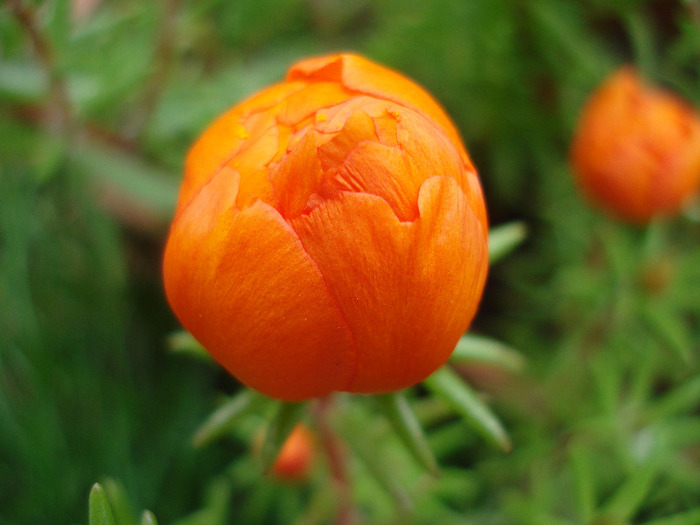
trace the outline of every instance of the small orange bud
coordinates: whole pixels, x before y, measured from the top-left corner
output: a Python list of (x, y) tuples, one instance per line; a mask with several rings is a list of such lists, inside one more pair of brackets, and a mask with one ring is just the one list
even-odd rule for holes
[(167, 297), (180, 321), (224, 367), (242, 382), (270, 396), (291, 401), (323, 396), (333, 391), (376, 393), (398, 390), (421, 381), (444, 363), (473, 318), (484, 286), (488, 265), (486, 211), (477, 174), (452, 123), (435, 101), (420, 87), (397, 73), (354, 55), (343, 54), (305, 60), (291, 67), (285, 81), (264, 90), (225, 113), (206, 130), (189, 153), (182, 187), (164, 258), (164, 278)]
[(674, 213), (697, 191), (700, 184), (700, 120), (694, 110), (672, 94), (645, 85), (631, 67), (623, 67), (610, 77), (593, 95), (584, 108), (575, 135), (572, 148), (572, 163), (580, 186), (596, 202), (623, 219), (639, 223), (647, 222), (656, 215)]
[(304, 424), (298, 424), (293, 430), (287, 438), (281, 449), (272, 467), (271, 472), (272, 476), (281, 481), (294, 482), (301, 482), (307, 480), (313, 466), (315, 451), (315, 442), (314, 437), (310, 430)]

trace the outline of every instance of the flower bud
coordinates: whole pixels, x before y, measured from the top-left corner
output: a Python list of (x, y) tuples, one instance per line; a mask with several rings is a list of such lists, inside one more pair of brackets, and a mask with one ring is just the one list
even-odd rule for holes
[(180, 196), (164, 257), (164, 281), (169, 302), (181, 322), (226, 369), (245, 384), (268, 395), (290, 401), (322, 396), (334, 391), (373, 393), (393, 391), (418, 383), (444, 363), (476, 312), (488, 270), (486, 210), (476, 172), (451, 121), (424, 90), (400, 75), (352, 54), (304, 60), (291, 68), (284, 82), (271, 86), (225, 113), (205, 131), (188, 155)]
[(303, 482), (309, 478), (314, 461), (316, 446), (314, 436), (307, 426), (303, 424), (297, 424), (289, 435), (282, 446), (276, 459), (271, 468), (270, 473), (276, 480), (287, 482)]
[(623, 67), (614, 74), (596, 91), (583, 109), (572, 146), (572, 163), (580, 186), (591, 199), (621, 218), (632, 222), (646, 223), (655, 215), (676, 213), (697, 190), (700, 184), (700, 121), (693, 109), (673, 95), (645, 85), (631, 67)]

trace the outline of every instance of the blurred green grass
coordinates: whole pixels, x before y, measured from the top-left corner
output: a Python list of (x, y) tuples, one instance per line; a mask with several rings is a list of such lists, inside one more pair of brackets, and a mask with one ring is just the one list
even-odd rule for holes
[(529, 366), (520, 376), (471, 367), (463, 372), (487, 393), (510, 433), (515, 448), (509, 456), (488, 448), (457, 420), (427, 418), (427, 432), (445, 474), (430, 484), (411, 470), (414, 517), (397, 518), (391, 501), (358, 464), (356, 496), (368, 523), (580, 524), (700, 524), (700, 246), (700, 224), (683, 218), (644, 231), (616, 223), (588, 207), (575, 191), (567, 163), (567, 148), (578, 110), (592, 88), (616, 65), (632, 61), (651, 78), (700, 105), (700, 6), (697, 1), (421, 0), (262, 0), (258, 1), (11, 1), (0, 5), (0, 522), (4, 524), (87, 523), (87, 495), (94, 481), (117, 478), (135, 509), (149, 508), (165, 523), (292, 523), (319, 523), (330, 505), (321, 473), (311, 487), (280, 487), (259, 477), (246, 451), (256, 420), (224, 442), (201, 449), (191, 447), (192, 435), (225, 392), (236, 392), (237, 384), (214, 367), (167, 351), (166, 338), (178, 326), (165, 303), (160, 282), (160, 256), (187, 148), (213, 117), (255, 90), (282, 77), (288, 64), (305, 55), (351, 49), (405, 73), (429, 89), (453, 117), (481, 174), (493, 225), (522, 219), (531, 231), (526, 246), (493, 267), (475, 330), (499, 338), (524, 352)]

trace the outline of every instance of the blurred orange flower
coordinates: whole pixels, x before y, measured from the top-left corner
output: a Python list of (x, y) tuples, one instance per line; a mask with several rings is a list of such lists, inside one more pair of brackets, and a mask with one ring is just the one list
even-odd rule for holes
[(268, 88), (220, 116), (195, 144), (187, 158), (185, 176), (164, 257), (164, 277), (167, 296), (181, 323), (241, 382), (268, 395), (285, 400), (302, 400), (338, 391), (377, 393), (397, 390), (418, 383), (444, 363), (475, 314), (487, 273), (487, 216), (478, 177), (453, 125), (435, 101), (420, 87), (400, 75), (357, 56), (344, 54), (304, 60), (291, 67), (284, 82)]
[(313, 464), (316, 447), (314, 437), (308, 427), (302, 424), (298, 424), (289, 435), (283, 445), (271, 469), (271, 474), (276, 478), (282, 481), (297, 482), (306, 480), (310, 474)]
[(676, 213), (697, 190), (700, 184), (700, 120), (694, 110), (672, 94), (645, 85), (633, 69), (628, 66), (617, 71), (594, 93), (582, 112), (572, 145), (572, 163), (580, 186), (593, 200), (621, 218), (634, 222), (645, 223), (656, 215)]

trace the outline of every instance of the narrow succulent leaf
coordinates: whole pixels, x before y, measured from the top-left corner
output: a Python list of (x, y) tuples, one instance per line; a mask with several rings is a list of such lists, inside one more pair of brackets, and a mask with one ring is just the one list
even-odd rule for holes
[(696, 376), (675, 388), (661, 398), (657, 400), (651, 408), (651, 413), (656, 420), (663, 420), (694, 409), (700, 406), (700, 376)]
[(378, 406), (386, 418), (390, 421), (399, 437), (410, 452), (419, 463), (434, 475), (438, 475), (438, 466), (419, 421), (410, 404), (402, 391), (375, 396)]
[(185, 330), (181, 330), (171, 334), (167, 340), (169, 349), (174, 352), (190, 356), (212, 363), (215, 361), (207, 351), (190, 333)]
[(688, 335), (686, 326), (676, 316), (672, 315), (664, 309), (656, 307), (654, 304), (649, 304), (643, 311), (645, 320), (649, 329), (667, 345), (671, 350), (675, 351), (684, 362), (689, 363), (693, 361), (690, 339)]
[(488, 240), (488, 246), (489, 260), (490, 264), (497, 262), (503, 258), (511, 252), (525, 240), (527, 236), (527, 228), (525, 224), (521, 222), (512, 222), (507, 224), (492, 228), (489, 233)]
[[(442, 424), (432, 430), (427, 436), (431, 450), (438, 460), (451, 457), (460, 450), (463, 450), (474, 444), (473, 442), (480, 439), (480, 436), (472, 435), (465, 435), (464, 422), (460, 419)], [(441, 469), (449, 468), (449, 461)], [(450, 409), (450, 415), (454, 417), (454, 412)]]
[(402, 484), (400, 466), (391, 461), (391, 457), (385, 453), (384, 443), (378, 434), (371, 415), (366, 413), (360, 403), (353, 403), (345, 406), (334, 421), (334, 425), (359, 461), (363, 464), (369, 473), (390, 496), (401, 511), (410, 511), (414, 506), (412, 499)]
[(105, 490), (99, 483), (95, 483), (92, 488), (89, 497), (89, 525), (117, 525)]
[(620, 375), (618, 372), (614, 358), (610, 355), (605, 355), (601, 354), (592, 361), (590, 366), (595, 387), (593, 391), (597, 398), (601, 409), (601, 416), (611, 418), (616, 417), (618, 410), (619, 394), (622, 388)]
[(240, 419), (243, 416), (258, 408), (268, 400), (253, 390), (246, 389), (229, 399), (216, 409), (200, 427), (196, 433), (193, 440), (194, 445), (198, 447), (205, 445), (217, 439), (232, 429)]
[(700, 442), (700, 417), (673, 417), (668, 419), (666, 424), (662, 424), (659, 430), (659, 439), (669, 449), (683, 449), (687, 447), (693, 447)]
[(526, 497), (520, 494), (514, 494), (509, 498), (508, 503), (509, 514), (516, 516), (521, 519), (520, 523), (525, 523), (535, 525), (539, 525), (543, 524), (550, 525), (580, 525), (580, 523), (558, 516), (549, 508), (544, 507), (533, 501), (533, 497)]
[(696, 525), (700, 523), (700, 508), (696, 508), (686, 512), (684, 512), (646, 522), (641, 525)]
[(621, 523), (629, 521), (636, 512), (638, 508), (646, 499), (657, 472), (657, 468), (652, 464), (646, 464), (628, 478), (611, 497), (603, 507), (602, 514), (611, 517)]
[(260, 451), (260, 460), (263, 472), (268, 472), (274, 463), (286, 439), (303, 415), (307, 403), (303, 403), (282, 402), (269, 424)]
[(141, 517), (140, 525), (158, 525), (158, 523), (154, 514), (150, 511), (146, 510), (147, 511), (144, 511)]
[(570, 449), (570, 460), (577, 500), (579, 516), (581, 523), (588, 523), (592, 522), (596, 508), (595, 481), (592, 468), (593, 461), (589, 450), (581, 445), (573, 444)]
[(138, 525), (135, 512), (124, 487), (121, 483), (113, 479), (105, 479), (103, 486), (105, 491), (116, 522), (120, 525)]
[(491, 443), (507, 452), (511, 450), (511, 442), (499, 420), (481, 400), (475, 392), (453, 371), (448, 367), (444, 366), (424, 381), (424, 385), (447, 403), (465, 420), (467, 424)]
[(469, 334), (463, 336), (458, 342), (450, 359), (455, 362), (464, 361), (472, 361), (483, 362), (499, 366), (514, 372), (522, 371), (526, 361), (520, 353), (506, 345), (494, 339), (477, 335)]
[(431, 489), (437, 496), (444, 500), (461, 504), (467, 501), (474, 501), (481, 489), (481, 483), (478, 476), (475, 472), (460, 468), (452, 467), (445, 467)]

